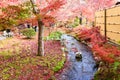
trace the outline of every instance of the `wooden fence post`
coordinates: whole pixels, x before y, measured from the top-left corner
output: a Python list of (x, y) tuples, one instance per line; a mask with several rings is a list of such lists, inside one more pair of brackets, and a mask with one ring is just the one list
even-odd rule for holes
[(107, 23), (106, 17), (107, 19), (106, 14), (106, 8), (104, 11), (104, 30), (105, 40), (107, 40), (107, 24), (106, 21)]

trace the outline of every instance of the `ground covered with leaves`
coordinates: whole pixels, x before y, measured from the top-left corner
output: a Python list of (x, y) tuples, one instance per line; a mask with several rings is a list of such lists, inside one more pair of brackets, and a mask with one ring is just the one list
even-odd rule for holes
[(57, 72), (58, 71), (63, 67), (65, 61), (65, 57), (63, 52), (61, 50), (61, 46), (59, 41), (52, 40), (46, 41), (45, 41), (44, 45), (45, 43), (44, 49), (45, 47), (45, 56), (36, 56), (37, 54), (37, 42), (36, 38), (34, 39), (24, 39), (12, 38), (8, 38), (8, 39), (0, 41), (0, 74), (0, 80), (55, 80), (55, 76), (54, 76)]

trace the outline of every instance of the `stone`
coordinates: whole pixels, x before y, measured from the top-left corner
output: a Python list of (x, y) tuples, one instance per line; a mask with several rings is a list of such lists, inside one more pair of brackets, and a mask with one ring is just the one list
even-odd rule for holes
[(75, 57), (77, 61), (82, 61), (82, 56), (81, 52), (76, 52), (75, 55), (76, 53)]

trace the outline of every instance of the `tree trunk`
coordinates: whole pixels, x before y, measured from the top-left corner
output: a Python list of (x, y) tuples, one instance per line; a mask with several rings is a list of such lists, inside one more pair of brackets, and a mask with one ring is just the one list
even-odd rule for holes
[[(38, 20), (38, 54), (36, 55), (40, 56), (44, 56), (44, 44), (42, 39), (43, 35), (43, 24), (40, 18)], [(35, 5), (35, 0), (30, 0), (31, 4), (32, 4), (33, 12), (35, 15), (39, 14), (40, 13), (37, 9)]]
[(44, 29), (42, 21), (39, 19), (38, 20), (38, 54), (36, 55), (40, 56), (44, 56), (44, 44), (42, 39), (43, 37), (43, 31)]

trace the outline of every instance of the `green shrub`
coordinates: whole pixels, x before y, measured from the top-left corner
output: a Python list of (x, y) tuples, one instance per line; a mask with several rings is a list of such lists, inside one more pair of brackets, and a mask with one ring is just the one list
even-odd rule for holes
[(34, 29), (28, 28), (24, 29), (21, 31), (22, 34), (28, 38), (32, 38), (31, 37), (36, 35), (36, 31), (35, 33)]
[(53, 71), (56, 72), (60, 70), (62, 67), (63, 69), (64, 63), (64, 61), (62, 61), (58, 62), (58, 63), (54, 68), (53, 66)]
[(116, 62), (108, 64), (104, 63), (100, 64), (100, 67), (96, 73), (94, 77), (94, 80), (120, 80), (120, 74), (119, 76), (120, 72), (120, 62), (116, 61)]
[(44, 37), (44, 40), (60, 40), (61, 36), (63, 33), (58, 31), (50, 33), (50, 35), (46, 37)]
[(77, 16), (74, 20), (73, 25), (72, 23), (72, 27), (74, 27), (78, 26), (80, 21), (78, 17)]

